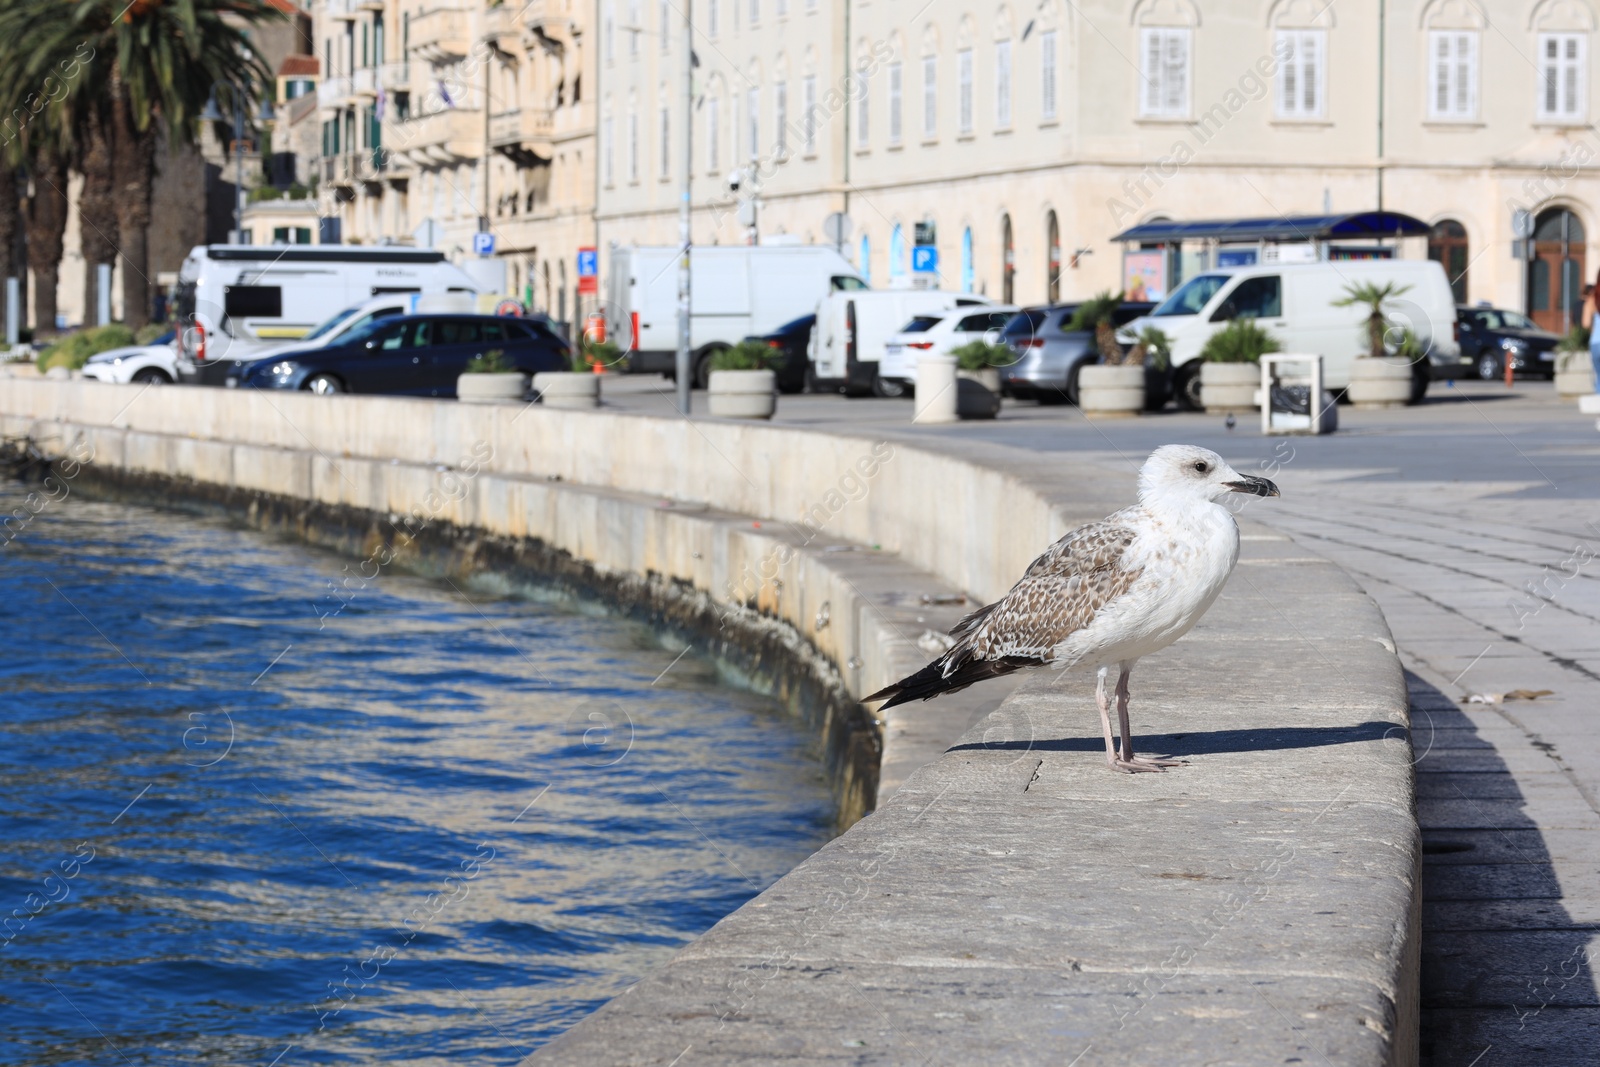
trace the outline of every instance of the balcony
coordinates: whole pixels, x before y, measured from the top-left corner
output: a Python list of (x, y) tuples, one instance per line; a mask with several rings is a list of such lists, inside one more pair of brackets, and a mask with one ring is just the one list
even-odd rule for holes
[(357, 69), (349, 80), (350, 84), (350, 94), (358, 99), (371, 102), (376, 96), (376, 69), (371, 67)]
[(480, 158), (483, 150), (483, 116), (481, 110), (457, 109), (444, 109), (403, 122), (385, 124), (384, 135), (387, 149), (399, 160), (418, 166), (447, 165)]
[(407, 90), (411, 83), (411, 63), (402, 61), (386, 63), (381, 66), (379, 80), (386, 90)]
[(574, 22), (571, 16), (563, 12), (555, 0), (530, 0), (520, 12), (524, 35), (523, 44), (528, 49), (540, 48), (560, 54), (574, 42)]
[(524, 168), (546, 164), (551, 160), (552, 115), (548, 109), (522, 108), (491, 114), (489, 122), (489, 142), (491, 147)]
[(352, 89), (350, 77), (341, 76), (325, 78), (320, 82), (317, 88), (318, 103), (319, 107), (332, 109), (347, 106), (351, 103)]
[(472, 38), (469, 12), (449, 7), (416, 13), (409, 22), (411, 52), (424, 60), (435, 63), (451, 62), (466, 57), (471, 51)]
[(324, 0), (327, 17), (338, 20), (353, 20), (359, 17), (356, 3), (352, 0)]
[(344, 152), (334, 156), (323, 157), (320, 161), (322, 178), (325, 183), (336, 186), (347, 186), (362, 182), (372, 182), (381, 180), (387, 167), (387, 158), (381, 149), (361, 149), (351, 152)]

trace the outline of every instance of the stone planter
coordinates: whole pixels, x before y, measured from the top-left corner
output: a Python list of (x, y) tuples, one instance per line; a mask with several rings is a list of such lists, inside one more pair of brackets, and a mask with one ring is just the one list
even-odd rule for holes
[(1001, 399), (999, 391), (992, 391), (975, 378), (963, 376), (956, 381), (956, 414), (958, 419), (963, 420), (992, 419), (997, 418), (1001, 408)]
[(519, 372), (503, 373), (462, 373), (457, 380), (457, 397), (459, 401), (470, 403), (507, 403), (521, 401), (527, 393), (527, 377)]
[(986, 367), (975, 371), (963, 370), (957, 370), (957, 379), (964, 379), (976, 382), (991, 392), (998, 395), (1001, 391), (1000, 368), (992, 367)]
[(1256, 363), (1229, 363), (1207, 362), (1202, 364), (1200, 374), (1202, 405), (1207, 413), (1243, 413), (1257, 411), (1256, 395), (1260, 387), (1260, 369)]
[(776, 402), (776, 376), (773, 370), (715, 370), (710, 373), (708, 391), (708, 407), (710, 416), (725, 418), (770, 419), (775, 412)]
[(592, 409), (598, 407), (600, 402), (600, 376), (587, 372), (542, 372), (534, 375), (532, 387), (546, 407), (560, 409)]
[(1413, 368), (1405, 361), (1360, 357), (1352, 362), (1347, 394), (1351, 403), (1357, 408), (1372, 409), (1402, 407), (1409, 403), (1412, 390)]
[(1099, 364), (1090, 364), (1080, 368), (1078, 380), (1079, 406), (1084, 415), (1090, 417), (1123, 417), (1136, 415), (1144, 409), (1146, 400), (1146, 381), (1145, 368), (1141, 365), (1112, 366)]
[(1559, 353), (1555, 383), (1558, 395), (1569, 398), (1595, 393), (1596, 385), (1592, 361), (1587, 353)]

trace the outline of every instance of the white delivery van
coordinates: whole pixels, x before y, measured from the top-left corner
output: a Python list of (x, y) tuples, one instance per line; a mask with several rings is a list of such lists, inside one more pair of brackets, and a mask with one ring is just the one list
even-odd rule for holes
[(232, 365), (259, 357), (275, 343), (301, 339), (341, 312), (376, 297), (452, 293), (479, 296), (479, 285), (438, 251), (398, 247), (213, 245), (194, 247), (180, 269), (173, 310), (182, 326), (178, 370), (184, 380), (221, 384)]
[(1367, 350), (1364, 306), (1336, 306), (1352, 285), (1392, 283), (1403, 291), (1385, 306), (1391, 325), (1412, 331), (1430, 359), (1416, 368), (1413, 399), (1419, 401), (1431, 376), (1430, 365), (1455, 365), (1459, 355), (1455, 302), (1441, 263), (1429, 260), (1340, 260), (1298, 264), (1260, 265), (1228, 271), (1207, 271), (1186, 281), (1148, 315), (1132, 321), (1119, 331), (1118, 340), (1130, 344), (1141, 330), (1154, 325), (1171, 339), (1174, 391), (1181, 407), (1199, 408), (1199, 356), (1208, 338), (1235, 318), (1252, 317), (1279, 341), (1283, 352), (1323, 355), (1325, 382), (1329, 389), (1344, 389), (1349, 383), (1352, 362)]
[(933, 290), (899, 289), (834, 292), (823, 298), (816, 308), (817, 323), (811, 335), (810, 352), (817, 389), (837, 389), (851, 396), (899, 396), (905, 394), (904, 380), (879, 377), (879, 364), (885, 354), (887, 342), (917, 316), (940, 314), (959, 307), (988, 305), (992, 302), (980, 295)]
[[(750, 246), (696, 246), (691, 249), (691, 349), (696, 387), (706, 385), (710, 355), (749, 336), (765, 334), (814, 311), (818, 301), (831, 291), (867, 289), (855, 268), (832, 247), (796, 245)], [(678, 344), (678, 275), (680, 250), (676, 247), (618, 247), (611, 251), (605, 312), (608, 337), (627, 353), (627, 373), (663, 373), (673, 376)]]

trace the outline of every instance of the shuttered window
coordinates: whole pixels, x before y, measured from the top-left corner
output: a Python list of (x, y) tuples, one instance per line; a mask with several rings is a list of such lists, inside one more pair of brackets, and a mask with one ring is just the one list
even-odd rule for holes
[(1187, 118), (1190, 112), (1189, 90), (1192, 31), (1186, 28), (1152, 28), (1141, 30), (1141, 86), (1140, 115), (1147, 118)]
[(1324, 78), (1326, 43), (1325, 32), (1320, 30), (1292, 30), (1277, 32), (1277, 50), (1280, 60), (1277, 82), (1277, 116), (1284, 118), (1319, 118), (1323, 116)]
[(958, 125), (961, 133), (971, 133), (973, 126), (973, 57), (971, 48), (959, 50), (957, 56), (958, 100)]
[(1586, 113), (1586, 79), (1585, 74), (1586, 34), (1560, 33), (1539, 35), (1539, 67), (1540, 79), (1538, 113), (1540, 120), (1563, 122), (1581, 121)]
[(1057, 78), (1056, 31), (1048, 30), (1040, 34), (1041, 64), (1041, 118), (1045, 120), (1055, 119), (1057, 115)]
[(1011, 53), (1012, 45), (1010, 40), (996, 42), (995, 51), (996, 68), (995, 73), (996, 127), (1002, 129), (1009, 128), (1012, 122), (1011, 93)]
[(1477, 117), (1478, 73), (1478, 34), (1473, 31), (1434, 31), (1429, 34), (1429, 118), (1439, 120), (1467, 120)]

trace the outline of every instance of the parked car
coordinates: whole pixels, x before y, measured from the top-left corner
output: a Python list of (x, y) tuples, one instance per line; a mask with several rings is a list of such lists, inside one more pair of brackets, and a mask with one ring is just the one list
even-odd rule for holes
[[(1100, 361), (1093, 331), (1069, 330), (1068, 326), (1081, 304), (1072, 303), (1027, 308), (1012, 316), (1001, 332), (1001, 341), (1016, 353), (1017, 362), (1001, 369), (1002, 388), (1019, 399), (1035, 398), (1040, 404), (1078, 403), (1077, 380), (1082, 366)], [(1148, 302), (1123, 302), (1112, 315), (1113, 325), (1120, 327), (1149, 313), (1155, 305)]]
[(1325, 383), (1330, 390), (1343, 390), (1349, 383), (1353, 361), (1365, 352), (1366, 340), (1363, 324), (1368, 311), (1361, 305), (1337, 306), (1352, 285), (1393, 283), (1402, 290), (1385, 308), (1391, 323), (1409, 330), (1429, 357), (1414, 368), (1412, 402), (1420, 401), (1432, 376), (1431, 366), (1452, 366), (1459, 362), (1455, 302), (1441, 263), (1431, 260), (1372, 259), (1250, 266), (1231, 271), (1207, 271), (1186, 281), (1146, 317), (1134, 321), (1119, 333), (1119, 341), (1129, 344), (1144, 327), (1157, 326), (1172, 340), (1173, 388), (1181, 407), (1199, 408), (1199, 355), (1210, 336), (1237, 318), (1253, 318), (1279, 341), (1284, 352), (1322, 355)]
[(877, 395), (887, 397), (903, 396), (905, 389), (901, 382), (880, 378), (878, 371), (888, 340), (917, 314), (943, 314), (959, 308), (989, 307), (993, 302), (980, 295), (921, 289), (895, 289), (891, 290), (841, 291), (830, 293), (817, 306), (817, 325), (812, 337), (811, 354), (817, 388), (842, 391), (851, 396)]
[[(1515, 375), (1554, 378), (1556, 363), (1555, 347), (1560, 339), (1556, 334), (1538, 327), (1532, 320), (1519, 312), (1489, 307), (1457, 307), (1460, 330), (1460, 361), (1458, 373), (1475, 374), (1486, 381), (1503, 379), (1506, 358), (1511, 358)], [(1435, 365), (1435, 377), (1455, 377), (1450, 371), (1457, 369)]]
[(817, 318), (813, 313), (787, 322), (769, 333), (744, 339), (764, 344), (781, 352), (782, 362), (774, 366), (778, 391), (785, 394), (797, 394), (807, 390), (811, 377), (808, 350), (810, 337)]
[[(711, 354), (749, 336), (762, 336), (799, 316), (814, 312), (818, 301), (831, 291), (867, 289), (867, 283), (834, 247), (793, 244), (695, 246), (690, 256), (691, 286), (690, 347), (694, 387), (707, 385)], [(675, 374), (678, 339), (678, 268), (681, 252), (676, 246), (628, 247), (612, 249), (606, 272), (606, 326), (611, 338), (627, 353), (623, 372)]]
[(128, 346), (109, 350), (90, 356), (83, 368), (83, 377), (109, 383), (124, 384), (169, 384), (177, 381), (177, 353), (174, 343), (175, 331), (168, 331), (146, 345)]
[(980, 309), (964, 308), (953, 310), (918, 313), (886, 342), (878, 373), (880, 378), (906, 386), (915, 386), (917, 360), (927, 354), (946, 354), (972, 341), (980, 341), (1004, 328), (1020, 309), (1012, 305), (992, 305)]
[(473, 357), (497, 349), (524, 374), (568, 369), (568, 347), (544, 323), (511, 317), (441, 314), (378, 319), (345, 335), (337, 345), (284, 352), (246, 365), (227, 385), (244, 387), (310, 391), (324, 395), (343, 392), (445, 397), (456, 396), (456, 380)]

